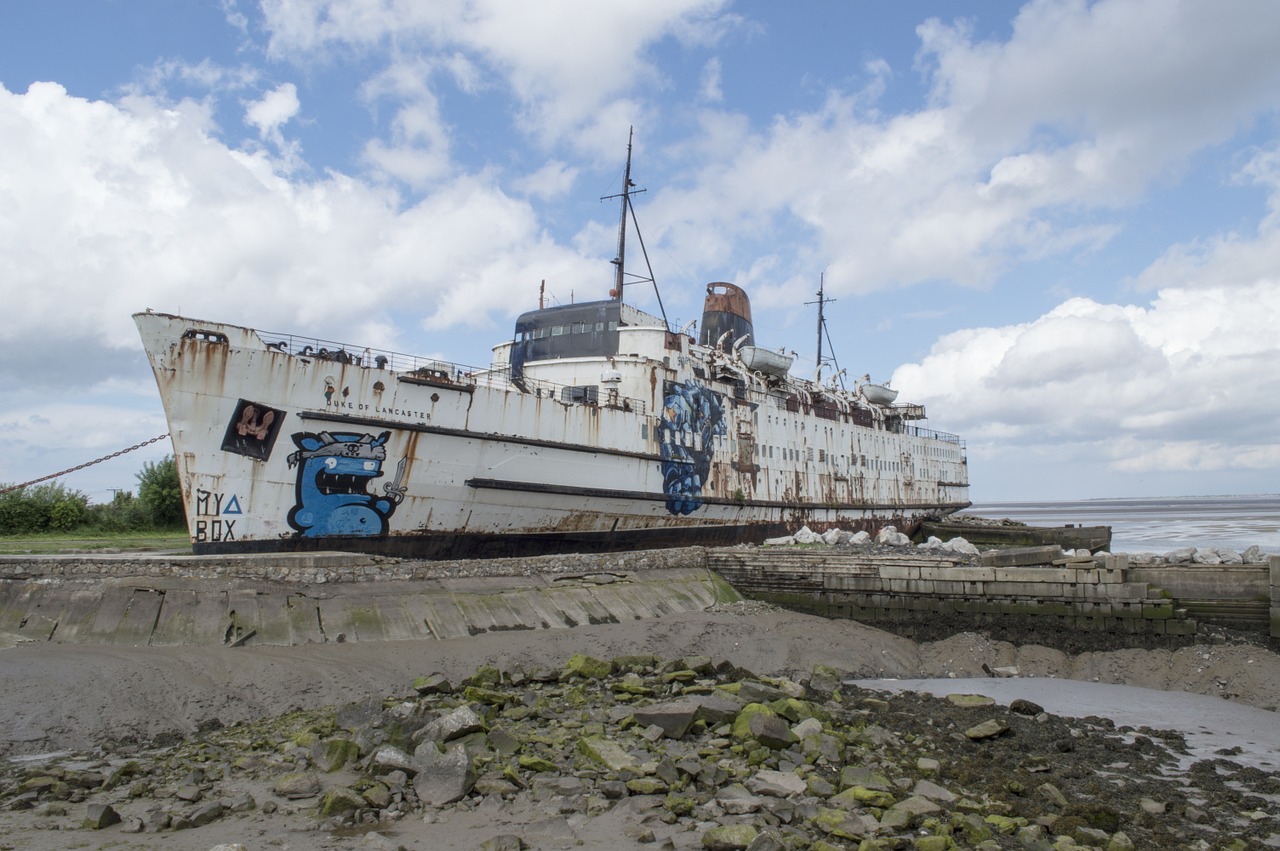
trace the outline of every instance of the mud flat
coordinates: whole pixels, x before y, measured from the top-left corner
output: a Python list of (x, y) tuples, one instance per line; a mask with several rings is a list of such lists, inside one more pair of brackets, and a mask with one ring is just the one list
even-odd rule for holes
[[(681, 611), (651, 611), (648, 617), (528, 630), (493, 630), (468, 637), (272, 645), (135, 646), (10, 639), (0, 653), (0, 848), (140, 847), (205, 849), (233, 841), (249, 848), (392, 848), (747, 847), (703, 844), (709, 831), (746, 822), (785, 848), (823, 840), (830, 847), (858, 847), (857, 830), (888, 848), (907, 835), (952, 835), (962, 847), (1013, 848), (1067, 834), (1084, 847), (1121, 848), (1132, 833), (1140, 847), (1245, 848), (1280, 843), (1280, 782), (1269, 753), (1246, 754), (1255, 739), (1231, 740), (1187, 763), (1183, 735), (1124, 730), (1141, 727), (1141, 715), (1115, 722), (1081, 690), (1074, 703), (1048, 712), (1094, 718), (1086, 723), (1018, 715), (1000, 707), (960, 706), (941, 698), (853, 691), (836, 700), (830, 678), (956, 680), (958, 692), (981, 691), (964, 677), (1050, 692), (1080, 681), (1156, 689), (1149, 727), (1173, 723), (1155, 708), (1179, 705), (1185, 692), (1223, 708), (1237, 704), (1273, 715), (1280, 704), (1280, 658), (1266, 638), (1216, 630), (1178, 648), (1070, 653), (1037, 644), (1012, 644), (969, 632), (922, 644), (852, 621), (832, 621), (755, 602), (722, 600)], [(839, 746), (824, 757), (733, 738), (731, 720), (712, 721), (690, 738), (636, 737), (642, 727), (616, 714), (620, 704), (688, 700), (772, 678), (783, 678), (818, 716)], [(389, 719), (439, 720), (466, 706), (480, 717), (477, 787), (447, 804), (431, 805), (410, 784), (373, 763)], [(861, 784), (840, 779), (849, 765), (885, 774), (895, 802), (907, 801), (923, 779), (982, 807), (980, 812), (930, 798), (939, 809), (907, 817), (910, 830), (872, 828), (892, 806), (850, 805), (856, 824), (814, 822), (835, 797)], [(528, 718), (518, 706), (536, 707), (559, 732), (552, 753), (527, 740), (513, 752), (498, 732)], [(642, 769), (584, 763), (576, 741), (599, 733), (642, 755)], [(575, 656), (633, 661), (578, 691), (555, 675)], [(739, 803), (735, 796), (764, 769), (824, 781), (778, 795), (747, 791), (765, 803)], [(328, 794), (362, 796), (376, 782), (392, 791), (395, 807), (353, 803), (347, 812), (320, 814)], [(730, 767), (721, 775), (650, 768), (707, 750)], [(1046, 783), (1068, 796), (1116, 797), (1118, 803), (1096, 817), (1057, 804)], [(956, 736), (993, 717), (1004, 729), (985, 750), (967, 752)], [(1229, 715), (1198, 705), (1194, 734), (1239, 733)], [(364, 738), (334, 721), (361, 705), (394, 714), (364, 724)], [(356, 751), (331, 773), (319, 764), (333, 739), (356, 740)], [(425, 705), (412, 684), (431, 673), (454, 685)], [(278, 784), (296, 772), (316, 779), (300, 797)], [(94, 829), (84, 823), (109, 805), (123, 820)], [(466, 683), (518, 696), (491, 705)], [(473, 587), (494, 578), (458, 574), (452, 580)], [(534, 770), (518, 760), (537, 755), (555, 765)], [(1024, 819), (1022, 824), (984, 821), (988, 815)], [(642, 690), (625, 699), (621, 678)], [(680, 673), (690, 658), (701, 660), (692, 675)], [(984, 780), (965, 766), (986, 765)], [(1014, 788), (1006, 778), (1030, 771)], [(828, 685), (812, 686), (822, 670)]]
[[(113, 793), (72, 794), (67, 801), (33, 799), (31, 810), (6, 809), (0, 817), (0, 848), (204, 847), (232, 841), (250, 848), (477, 848), (499, 836), (518, 836), (523, 843), (487, 847), (700, 847), (706, 831), (750, 818), (727, 818), (726, 804), (709, 804), (737, 775), (706, 788), (689, 813), (663, 822), (665, 792), (616, 794), (629, 775), (586, 766), (566, 755), (555, 774), (578, 794), (474, 792), (446, 806), (410, 807), (362, 827), (379, 837), (343, 832), (339, 820), (319, 816), (319, 798), (333, 788), (350, 788), (369, 776), (367, 751), (344, 773), (316, 773), (321, 790), (314, 798), (292, 799), (274, 792), (282, 768), (274, 761), (283, 749), (289, 766), (305, 762), (290, 739), (270, 747), (275, 774), (237, 777), (234, 754), (212, 740), (239, 725), (268, 724), (287, 713), (405, 699), (415, 679), (434, 672), (458, 684), (486, 665), (509, 675), (500, 686), (512, 690), (511, 673), (561, 668), (575, 653), (603, 659), (643, 655), (678, 661), (695, 653), (724, 668), (809, 682), (817, 665), (860, 677), (962, 678), (1015, 670), (1022, 681), (1069, 678), (1190, 692), (1273, 711), (1280, 702), (1280, 657), (1262, 645), (1228, 640), (1165, 651), (1126, 650), (1068, 655), (1044, 646), (1017, 646), (968, 633), (923, 645), (853, 622), (834, 622), (751, 603), (731, 603), (660, 618), (529, 632), (496, 632), (460, 639), (295, 646), (189, 647), (110, 647), (27, 642), (0, 652), (6, 687), (0, 691), (0, 731), (8, 756), (24, 759), (5, 773), (9, 791), (37, 765), (69, 765), (107, 774), (132, 760), (152, 771)], [(1187, 842), (1164, 847), (1222, 848), (1236, 818), (1257, 844), (1280, 830), (1275, 769), (1251, 769), (1246, 788), (1222, 800), (1152, 791), (1157, 766), (1176, 767), (1177, 756), (1150, 749), (1153, 736), (1115, 738), (1108, 729), (1064, 723), (1038, 739), (1031, 734), (1051, 728), (1020, 722), (1010, 752), (1043, 757), (1053, 770), (1034, 778), (1064, 787), (1073, 775), (1094, 774), (1096, 754), (1073, 736), (1110, 743), (1111, 773), (1146, 792), (1125, 804), (1124, 818), (1164, 825)], [(932, 781), (976, 794), (977, 780), (958, 771), (965, 758), (950, 749), (959, 723), (976, 717), (951, 718), (955, 707), (910, 695), (885, 698), (892, 710), (877, 726), (919, 742), (930, 736), (944, 766)], [(184, 786), (204, 787), (203, 801), (220, 803), (219, 817), (180, 833), (142, 820), (151, 809), (190, 815), (200, 807), (177, 796)], [(584, 735), (616, 702), (616, 691), (599, 706), (583, 704), (568, 720), (574, 735)], [(95, 831), (83, 827), (89, 803), (101, 797), (126, 819)], [(488, 710), (458, 693), (454, 705), (477, 705), (488, 731), (502, 726), (502, 708)], [(1211, 799), (1231, 819), (1196, 828)], [(654, 758), (683, 746), (660, 738), (649, 744)], [(1012, 847), (1015, 835), (994, 831), (987, 848)], [(771, 820), (754, 810), (757, 828), (788, 826), (775, 813)], [(831, 847), (858, 847), (850, 838), (820, 833)], [(1101, 708), (1079, 705), (1080, 714), (1102, 715)], [(1077, 740), (1080, 758), (1059, 748)], [(903, 767), (897, 780), (922, 780)], [(699, 786), (692, 780), (685, 787), (696, 800)], [(1112, 838), (1121, 823), (1106, 822)], [(991, 770), (1012, 770), (997, 759)], [(866, 757), (881, 766), (889, 756)]]

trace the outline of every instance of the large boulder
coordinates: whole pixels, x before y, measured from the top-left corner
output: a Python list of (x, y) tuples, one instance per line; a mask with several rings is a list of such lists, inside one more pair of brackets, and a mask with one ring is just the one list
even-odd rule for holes
[(485, 729), (484, 720), (468, 704), (458, 707), (451, 712), (424, 725), (415, 738), (421, 742), (434, 742), (445, 743)]
[(575, 678), (600, 679), (609, 676), (613, 669), (613, 665), (611, 661), (602, 660), (582, 654), (575, 654), (568, 661), (560, 676), (561, 681)]
[(578, 745), (579, 751), (589, 759), (606, 767), (611, 771), (617, 772), (638, 770), (640, 765), (636, 758), (626, 751), (614, 741), (598, 736), (588, 736), (580, 739)]
[(293, 800), (315, 797), (320, 793), (321, 785), (318, 777), (314, 771), (302, 771), (289, 773), (277, 778), (273, 786), (273, 792), (278, 796)]
[(1242, 561), (1247, 564), (1267, 564), (1270, 556), (1258, 545), (1251, 546), (1242, 553)]
[(750, 704), (742, 709), (733, 727), (733, 734), (736, 739), (744, 741), (753, 740), (769, 748), (776, 750), (784, 749), (799, 741), (787, 722), (768, 707), (761, 704)]
[(676, 739), (683, 737), (688, 731), (696, 719), (700, 705), (696, 700), (685, 698), (637, 708), (633, 715), (636, 722), (645, 727), (655, 725), (662, 729), (663, 736)]
[(458, 801), (470, 792), (476, 781), (476, 776), (471, 759), (462, 743), (455, 743), (441, 753), (433, 742), (427, 742), (417, 748), (414, 755), (414, 763), (417, 771), (413, 778), (413, 786), (418, 797), (423, 803), (433, 806), (440, 806)]
[(821, 536), (814, 532), (805, 525), (793, 535), (796, 544), (813, 544), (824, 543)]
[(879, 544), (889, 546), (909, 546), (911, 542), (910, 538), (906, 535), (900, 532), (893, 526), (886, 526), (880, 530), (875, 541)]

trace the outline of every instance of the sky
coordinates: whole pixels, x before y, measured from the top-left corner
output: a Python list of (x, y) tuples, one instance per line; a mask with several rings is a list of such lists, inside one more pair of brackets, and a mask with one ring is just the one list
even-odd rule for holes
[[(1269, 0), (982, 0), (772, 3), (765, 0), (76, 0), (0, 1), (0, 324), (0, 482), (19, 483), (71, 467), (166, 433), (163, 410), (130, 315), (145, 308), (485, 366), (521, 311), (536, 307), (541, 280), (554, 304), (607, 298), (616, 246), (619, 192), (630, 127), (634, 129), (635, 209), (667, 316), (676, 327), (699, 317), (707, 281), (734, 281), (751, 293), (757, 344), (798, 351), (797, 374), (811, 374), (817, 346), (814, 297), (822, 280), (835, 356), (849, 376), (872, 375), (929, 410), (928, 426), (966, 440), (974, 502), (1280, 492), (1280, 4)], [(162, 441), (58, 479), (99, 502), (136, 487), (137, 470), (173, 450)], [(652, 287), (631, 286), (627, 300), (656, 312)]]

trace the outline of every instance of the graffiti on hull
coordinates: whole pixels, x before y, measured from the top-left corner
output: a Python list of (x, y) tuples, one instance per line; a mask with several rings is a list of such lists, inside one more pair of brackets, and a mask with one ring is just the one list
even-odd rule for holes
[(385, 431), (378, 435), (340, 432), (301, 432), (291, 435), (299, 450), (288, 456), (288, 466), (297, 468), (296, 501), (287, 518), (300, 537), (320, 537), (338, 535), (379, 536), (387, 533), (391, 516), (404, 497), (406, 489), (401, 483), (405, 472), (406, 458), (399, 461), (394, 480), (383, 485), (383, 494), (370, 493), (367, 488), (373, 480), (384, 475), (383, 469), (390, 432)]
[(669, 384), (666, 389), (662, 415), (657, 427), (662, 460), (663, 488), (667, 496), (666, 507), (671, 514), (689, 515), (702, 505), (702, 490), (709, 476), (716, 438), (726, 434), (722, 402), (718, 394), (691, 381), (681, 384)]

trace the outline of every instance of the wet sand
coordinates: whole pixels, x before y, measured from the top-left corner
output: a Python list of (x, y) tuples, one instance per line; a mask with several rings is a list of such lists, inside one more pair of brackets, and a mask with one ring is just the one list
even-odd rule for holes
[(1280, 704), (1280, 655), (1251, 644), (1200, 645), (1170, 650), (1121, 650), (1070, 655), (1039, 645), (1018, 646), (969, 633), (924, 645), (868, 626), (750, 605), (733, 609), (567, 629), (491, 633), (455, 640), (252, 647), (127, 647), (22, 643), (0, 652), (0, 757), (90, 747), (104, 741), (144, 741), (161, 734), (185, 734), (214, 719), (224, 724), (270, 716), (297, 708), (345, 704), (371, 696), (404, 695), (414, 677), (437, 671), (458, 679), (485, 663), (503, 667), (557, 666), (576, 652), (602, 658), (645, 652), (672, 659), (697, 653), (728, 661), (757, 673), (803, 673), (822, 663), (862, 678), (983, 678), (985, 668), (1016, 666), (1022, 677), (1109, 683), (1227, 698), (1245, 706), (1274, 711)]

